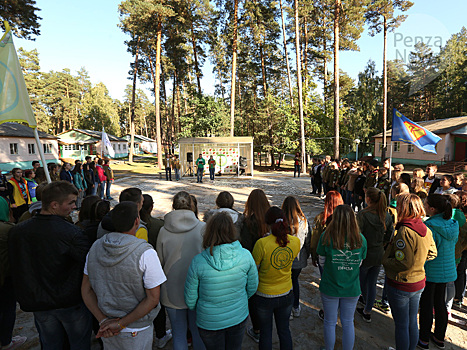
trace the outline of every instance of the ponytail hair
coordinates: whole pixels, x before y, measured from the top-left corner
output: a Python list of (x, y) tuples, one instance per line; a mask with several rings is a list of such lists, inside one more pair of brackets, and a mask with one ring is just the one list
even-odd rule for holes
[(451, 218), (452, 216), (452, 207), (451, 202), (449, 197), (444, 195), (438, 194), (432, 194), (428, 196), (426, 200), (428, 205), (436, 210), (437, 214), (443, 214), (443, 219), (447, 220)]
[(271, 206), (267, 211), (265, 215), (265, 220), (266, 224), (270, 226), (271, 234), (275, 236), (277, 244), (282, 247), (286, 247), (289, 241), (287, 235), (290, 234), (290, 228), (288, 224), (284, 212), (280, 208), (276, 206)]
[(366, 193), (366, 197), (370, 198), (370, 203), (368, 207), (363, 210), (366, 211), (371, 211), (375, 213), (379, 217), (382, 224), (386, 231), (386, 225), (387, 201), (386, 196), (381, 190), (377, 188), (372, 187), (367, 189)]

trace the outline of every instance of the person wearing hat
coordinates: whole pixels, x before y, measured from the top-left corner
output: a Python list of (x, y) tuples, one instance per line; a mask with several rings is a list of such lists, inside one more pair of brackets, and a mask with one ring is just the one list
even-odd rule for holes
[(374, 187), (377, 183), (378, 177), (378, 171), (379, 163), (376, 159), (372, 159), (368, 164), (369, 164), (369, 169), (370, 171), (368, 175), (364, 184), (364, 188), (365, 190), (368, 188)]

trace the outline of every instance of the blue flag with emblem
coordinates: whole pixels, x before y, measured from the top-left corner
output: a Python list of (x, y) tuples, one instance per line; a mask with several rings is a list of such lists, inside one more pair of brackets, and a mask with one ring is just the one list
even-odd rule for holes
[(394, 108), (393, 111), (392, 134), (391, 141), (400, 141), (412, 144), (425, 152), (436, 153), (436, 144), (442, 139), (428, 130), (415, 123), (407, 118)]

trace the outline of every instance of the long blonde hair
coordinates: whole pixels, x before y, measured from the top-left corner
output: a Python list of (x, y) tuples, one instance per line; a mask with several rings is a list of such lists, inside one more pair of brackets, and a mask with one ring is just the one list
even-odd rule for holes
[(357, 249), (362, 246), (362, 241), (357, 221), (353, 209), (348, 205), (343, 204), (336, 207), (333, 213), (332, 218), (324, 233), (323, 240), (323, 244), (328, 246), (332, 244), (334, 249), (345, 249), (347, 244), (349, 250)]
[(307, 220), (303, 212), (297, 199), (293, 196), (289, 196), (284, 199), (282, 206), (282, 210), (283, 210), (289, 224), (292, 234), (296, 236), (298, 234), (299, 226), (299, 220)]

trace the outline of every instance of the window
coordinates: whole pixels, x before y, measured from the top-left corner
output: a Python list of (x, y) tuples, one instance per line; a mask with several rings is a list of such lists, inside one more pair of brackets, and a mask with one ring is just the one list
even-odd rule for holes
[(410, 153), (414, 153), (414, 145), (412, 144), (408, 144), (407, 147), (407, 152)]
[(400, 152), (400, 142), (394, 142), (393, 145), (393, 151), (396, 152)]
[(43, 144), (43, 149), (45, 154), (51, 154), (52, 152), (52, 148), (51, 144)]
[(18, 149), (18, 144), (16, 143), (10, 143), (10, 154), (15, 155), (19, 154)]
[(64, 145), (63, 149), (66, 150), (72, 150), (73, 148), (73, 146), (71, 145)]
[(73, 145), (73, 150), (75, 151), (79, 151), (80, 149), (80, 145), (76, 144)]
[(121, 150), (121, 144), (118, 144), (118, 150)]
[(123, 150), (126, 150), (126, 144), (123, 144)]
[(28, 144), (28, 154), (35, 154), (35, 144)]

